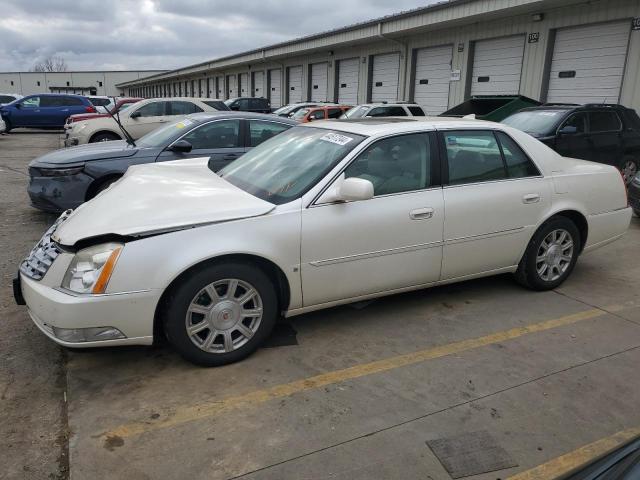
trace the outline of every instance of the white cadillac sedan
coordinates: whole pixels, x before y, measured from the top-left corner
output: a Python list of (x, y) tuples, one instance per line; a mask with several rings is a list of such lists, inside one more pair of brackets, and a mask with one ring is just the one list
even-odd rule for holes
[(133, 166), (119, 182), (75, 211), (63, 213), (22, 264), (14, 286), (17, 302), (26, 303), (30, 315), (42, 332), (61, 345), (73, 347), (149, 344), (162, 333), (185, 358), (200, 365), (221, 365), (245, 358), (265, 340), (280, 315), (289, 316), (364, 299), (511, 271), (519, 283), (536, 290), (554, 289), (570, 275), (579, 255), (619, 239), (629, 227), (631, 215), (621, 174), (611, 166), (564, 158), (526, 134), (503, 125), (470, 120), (404, 118), (315, 122), (310, 126), (299, 126), (272, 138), (216, 174), (207, 168), (207, 158)]

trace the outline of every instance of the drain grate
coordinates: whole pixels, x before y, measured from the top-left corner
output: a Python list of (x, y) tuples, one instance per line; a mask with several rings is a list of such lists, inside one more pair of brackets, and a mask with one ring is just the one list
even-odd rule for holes
[(495, 471), (518, 466), (509, 455), (487, 431), (477, 431), (456, 436), (426, 441), (427, 444), (450, 475), (454, 479)]

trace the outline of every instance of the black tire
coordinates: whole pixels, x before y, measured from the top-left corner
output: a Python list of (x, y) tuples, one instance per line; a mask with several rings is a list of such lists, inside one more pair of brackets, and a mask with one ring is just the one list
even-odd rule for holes
[(108, 132), (103, 132), (95, 135), (90, 139), (89, 143), (94, 143), (108, 141), (121, 140), (120, 136), (114, 133)]
[(5, 120), (5, 129), (4, 133), (9, 133), (12, 129), (13, 128), (9, 120)]
[[(561, 216), (557, 216), (550, 219), (542, 225), (538, 229), (530, 241), (524, 255), (521, 260), (515, 275), (516, 280), (522, 285), (533, 290), (542, 291), (551, 290), (559, 286), (566, 280), (573, 270), (579, 255), (581, 243), (580, 232), (574, 223), (568, 218)], [(560, 273), (558, 270), (559, 278), (544, 279), (538, 271), (538, 264), (537, 260), (538, 254), (542, 252), (542, 243), (551, 233), (556, 231), (565, 231), (570, 236), (573, 247), (571, 253), (571, 260), (566, 263), (566, 269)]]
[[(205, 266), (189, 274), (169, 294), (163, 320), (165, 334), (171, 345), (187, 360), (195, 364), (208, 367), (225, 365), (242, 360), (254, 352), (269, 336), (276, 322), (278, 314), (278, 303), (275, 287), (267, 275), (260, 269), (246, 263), (222, 263)], [(237, 327), (231, 326), (227, 329), (230, 339), (234, 333), (239, 334), (231, 341), (246, 342), (233, 349), (223, 352), (225, 334), (221, 333), (216, 334), (208, 327), (198, 333), (198, 341), (204, 344), (211, 334), (215, 340), (211, 345), (217, 352), (207, 351), (195, 344), (187, 332), (187, 321), (193, 326), (194, 316), (199, 313), (188, 313), (192, 301), (202, 297), (204, 288), (218, 282), (225, 282), (226, 279), (237, 279), (242, 283), (251, 287), (258, 293), (262, 309), (262, 316), (254, 330), (253, 336), (246, 340), (247, 336), (231, 330)], [(220, 285), (221, 291), (216, 292), (223, 297), (216, 304), (206, 292), (205, 301), (215, 306), (210, 317), (222, 322), (234, 322), (233, 313), (228, 321), (223, 304), (228, 293), (224, 291), (224, 285)], [(196, 324), (205, 321), (205, 315), (195, 320)], [(239, 297), (243, 296), (244, 287), (240, 284)], [(214, 309), (218, 307), (222, 308), (216, 316)], [(242, 319), (239, 321), (251, 323), (252, 319)], [(257, 308), (251, 299), (249, 305)]]
[(627, 155), (622, 161), (619, 168), (622, 174), (625, 185), (629, 185), (635, 176), (639, 171), (640, 162), (636, 159)]

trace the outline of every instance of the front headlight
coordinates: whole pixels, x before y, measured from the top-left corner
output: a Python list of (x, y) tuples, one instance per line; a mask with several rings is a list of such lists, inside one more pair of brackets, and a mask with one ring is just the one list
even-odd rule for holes
[(75, 167), (57, 168), (42, 168), (34, 167), (33, 172), (35, 175), (31, 176), (52, 177), (56, 177), (69, 176), (77, 174), (83, 171), (84, 166), (73, 166)]
[(100, 294), (104, 293), (118, 258), (123, 247), (121, 243), (110, 243), (86, 248), (77, 252), (74, 258), (68, 268), (62, 283), (62, 287), (76, 293), (89, 294)]

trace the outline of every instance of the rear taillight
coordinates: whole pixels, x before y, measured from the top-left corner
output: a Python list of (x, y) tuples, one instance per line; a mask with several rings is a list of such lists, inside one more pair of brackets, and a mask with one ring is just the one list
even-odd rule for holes
[(98, 111), (92, 106), (87, 106), (86, 108), (86, 112), (89, 113), (95, 113)]

